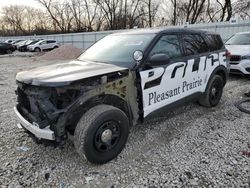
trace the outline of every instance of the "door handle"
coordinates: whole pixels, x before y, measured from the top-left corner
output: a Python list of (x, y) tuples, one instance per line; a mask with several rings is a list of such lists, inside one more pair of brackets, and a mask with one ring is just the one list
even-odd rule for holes
[(148, 77), (150, 77), (154, 76), (154, 71), (151, 71), (148, 73)]

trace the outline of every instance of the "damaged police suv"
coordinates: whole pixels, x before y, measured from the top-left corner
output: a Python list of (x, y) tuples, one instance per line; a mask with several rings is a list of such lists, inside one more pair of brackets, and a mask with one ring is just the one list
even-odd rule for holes
[(145, 30), (137, 30), (109, 35), (96, 43), (88, 49), (77, 59), (66, 63), (56, 64), (18, 73), (16, 77), (18, 87), (16, 91), (17, 95), (17, 104), (14, 109), (21, 126), (39, 141), (48, 140), (63, 145), (68, 137), (73, 137), (76, 150), (83, 157), (93, 163), (104, 163), (111, 160), (117, 156), (125, 146), (128, 136), (130, 127), (139, 123), (155, 114), (161, 110), (166, 110), (188, 101), (198, 101), (202, 106), (213, 107), (219, 103), (228, 74), (228, 54), (219, 35), (214, 33), (184, 29), (149, 29)]

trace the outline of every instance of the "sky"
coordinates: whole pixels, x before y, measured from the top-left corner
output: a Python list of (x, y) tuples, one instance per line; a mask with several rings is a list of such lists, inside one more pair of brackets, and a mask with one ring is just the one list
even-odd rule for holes
[(0, 9), (1, 11), (2, 7), (10, 5), (22, 5), (36, 7), (36, 8), (41, 7), (36, 1), (37, 0), (0, 0)]

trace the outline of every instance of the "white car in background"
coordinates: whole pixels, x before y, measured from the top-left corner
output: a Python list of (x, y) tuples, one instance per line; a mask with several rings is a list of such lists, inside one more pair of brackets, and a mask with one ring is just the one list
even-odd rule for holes
[(225, 44), (226, 47), (231, 54), (229, 64), (230, 62), (230, 73), (239, 74), (250, 75), (250, 32), (241, 32), (232, 36)]
[(57, 48), (59, 47), (59, 43), (57, 41), (53, 40), (43, 40), (39, 41), (36, 43), (28, 46), (28, 50), (31, 51), (39, 52), (44, 51), (45, 51)]

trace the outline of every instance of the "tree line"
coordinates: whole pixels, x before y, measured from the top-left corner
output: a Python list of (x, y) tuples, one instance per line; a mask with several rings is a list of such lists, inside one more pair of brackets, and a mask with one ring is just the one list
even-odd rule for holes
[(0, 16), (0, 35), (27, 35), (42, 34), (97, 31), (135, 28), (142, 28), (158, 26), (175, 25), (182, 24), (186, 22), (192, 24), (196, 23), (225, 21), (229, 21), (232, 16), (237, 15), (243, 19), (250, 19), (250, 1), (234, 0), (236, 1), (228, 0), (184, 0), (180, 1), (174, 0), (34, 0), (40, 4), (42, 8), (35, 8), (27, 6), (14, 5), (3, 7)]

